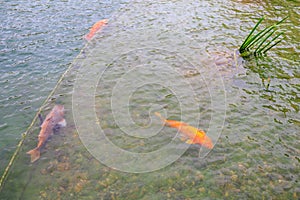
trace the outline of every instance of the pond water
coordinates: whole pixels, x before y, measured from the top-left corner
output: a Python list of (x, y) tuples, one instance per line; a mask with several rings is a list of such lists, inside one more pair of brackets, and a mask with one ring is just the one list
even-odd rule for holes
[(39, 107), (42, 105), (46, 98), (53, 89), (58, 79), (71, 63), (74, 58), (80, 51), (84, 44), (82, 37), (88, 30), (92, 24), (96, 22), (99, 18), (108, 18), (112, 13), (116, 9), (120, 6), (120, 2), (104, 1), (79, 1), (75, 0), (69, 1), (51, 1), (45, 0), (30, 2), (16, 1), (2, 1), (0, 6), (1, 12), (1, 39), (0, 48), (1, 52), (0, 83), (1, 91), (0, 140), (0, 174), (2, 174), (20, 139), (23, 132), (27, 129)]
[[(110, 16), (108, 25), (87, 44), (76, 58), (54, 92), (43, 107), (42, 114), (46, 115), (56, 102), (62, 104), (66, 107), (67, 127), (63, 128), (49, 140), (41, 152), (41, 159), (31, 164), (26, 152), (36, 146), (39, 129), (37, 117), (26, 135), (1, 186), (0, 199), (96, 199), (256, 199), (260, 198), (277, 199), (298, 199), (300, 194), (299, 171), (300, 173), (299, 141), (300, 137), (299, 100), (300, 83), (299, 78), (299, 28), (299, 3), (291, 1), (287, 2), (275, 1), (195, 1), (130, 1), (125, 3)], [(262, 14), (267, 17), (263, 24), (273, 24), (288, 15), (288, 21), (282, 26), (287, 30), (284, 41), (270, 51), (267, 58), (244, 60), (234, 53)], [(211, 151), (198, 145), (189, 145), (180, 140), (176, 129), (164, 127), (154, 112), (159, 112), (169, 119), (186, 122), (205, 131), (215, 145)], [(216, 58), (223, 57), (230, 58), (234, 54), (236, 58), (225, 64), (217, 63)], [(270, 81), (269, 87), (267, 81), (268, 77)]]

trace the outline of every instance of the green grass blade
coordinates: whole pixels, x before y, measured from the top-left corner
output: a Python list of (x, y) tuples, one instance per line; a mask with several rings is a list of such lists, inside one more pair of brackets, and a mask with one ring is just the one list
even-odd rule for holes
[[(240, 45), (239, 52), (240, 52), (242, 57), (245, 56), (245, 57), (250, 54), (254, 54), (255, 57), (261, 55), (265, 53), (280, 42), (283, 40), (278, 40), (279, 37), (285, 33), (283, 32), (279, 32), (281, 33), (277, 34), (277, 27), (282, 23), (289, 17), (287, 16), (278, 22), (272, 25), (265, 28), (261, 31), (257, 31), (256, 35), (254, 33), (257, 29), (260, 23), (264, 20), (264, 16), (260, 18), (256, 24), (251, 30), (249, 34), (246, 38), (241, 46)], [(276, 34), (276, 37), (271, 37)]]
[(261, 35), (254, 41), (250, 44), (248, 45), (248, 49), (249, 48), (254, 45), (254, 46), (260, 43), (260, 41), (265, 40), (263, 39), (266, 34), (273, 30), (276, 26), (274, 25), (267, 27), (261, 32), (259, 32), (264, 34)]
[[(267, 37), (260, 42), (260, 41), (267, 33), (276, 28), (277, 28), (277, 26), (285, 21), (288, 17), (288, 16), (282, 19), (282, 20), (271, 26), (267, 27), (268, 30), (254, 42), (253, 43), (253, 44), (249, 45), (249, 47), (248, 48), (252, 46), (252, 45), (256, 43), (260, 43), (259, 44), (254, 53), (256, 53), (259, 49), (265, 42), (267, 39), (271, 37), (276, 30), (275, 30), (271, 33), (268, 35), (267, 36)], [(279, 36), (283, 34), (284, 33), (281, 33), (275, 37), (271, 42), (278, 38)], [(265, 45), (264, 49), (266, 47)]]
[(249, 38), (247, 42), (244, 45), (244, 49), (248, 49), (252, 46), (255, 45), (260, 42), (261, 39), (269, 32), (274, 29), (278, 26), (278, 24), (282, 23), (286, 18), (284, 18), (284, 19), (277, 23), (268, 27), (267, 27), (251, 38)]
[(259, 46), (255, 49), (254, 54), (256, 54), (259, 50), (260, 48), (267, 40), (268, 39), (274, 34), (275, 30), (272, 31), (272, 32), (268, 34), (265, 38), (262, 38), (262, 39), (258, 45)]
[(264, 54), (273, 47), (282, 41), (282, 39), (276, 42), (276, 43), (272, 45), (263, 52)]
[(289, 16), (287, 16), (280, 21), (275, 24), (278, 25), (284, 22)]
[(245, 45), (245, 49), (248, 49), (259, 41), (261, 38), (262, 37), (261, 34), (265, 32), (267, 28), (265, 28), (265, 29), (261, 31), (254, 36), (248, 40), (248, 41)]
[(257, 23), (251, 31), (241, 46), (240, 45), (239, 51), (241, 52), (245, 50), (245, 44), (251, 36), (258, 26), (264, 19), (264, 15), (263, 17), (261, 17)]
[(276, 36), (269, 42), (263, 47), (258, 51), (258, 55), (259, 54), (266, 48), (274, 41), (279, 37), (285, 33), (283, 32), (280, 33)]

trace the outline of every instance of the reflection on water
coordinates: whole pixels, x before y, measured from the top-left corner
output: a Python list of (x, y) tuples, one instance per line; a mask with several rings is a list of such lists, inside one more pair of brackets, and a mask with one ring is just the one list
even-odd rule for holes
[[(64, 80), (54, 95), (68, 110), (66, 118), (69, 125), (58, 135), (54, 135), (42, 152), (42, 157), (36, 164), (31, 164), (25, 152), (36, 144), (36, 139), (39, 129), (37, 124), (32, 128), (27, 136), (1, 193), (0, 197), (12, 199), (16, 198), (29, 199), (36, 197), (43, 199), (92, 199), (96, 198), (105, 199), (243, 199), (251, 198), (298, 199), (300, 191), (299, 174), (299, 69), (294, 57), (300, 49), (291, 42), (295, 37), (299, 23), (294, 17), (299, 16), (292, 3), (265, 2), (225, 1), (163, 1), (158, 2), (140, 1), (130, 2), (113, 17), (106, 29), (94, 39), (74, 62), (73, 69)], [(152, 115), (152, 111), (160, 111), (172, 119), (185, 121), (195, 126), (199, 126), (214, 138), (215, 146), (209, 154), (195, 145), (191, 145), (178, 160), (154, 172), (136, 174), (121, 172), (139, 168), (131, 165), (131, 159), (121, 165), (128, 168), (120, 171), (113, 169), (94, 158), (81, 142), (82, 137), (81, 124), (77, 124), (77, 130), (71, 113), (72, 109), (71, 94), (74, 84), (81, 80), (94, 84), (81, 87), (95, 92), (95, 98), (83, 92), (79, 97), (88, 104), (95, 102), (96, 116), (89, 116), (90, 105), (78, 111), (87, 122), (87, 129), (100, 125), (111, 144), (135, 153), (145, 153), (159, 149), (173, 140), (180, 148), (182, 143), (171, 128), (165, 127), (155, 135), (150, 131), (142, 131), (149, 128), (162, 126)], [(227, 69), (214, 63), (215, 55), (230, 55), (237, 48), (259, 16), (252, 13), (264, 13), (270, 20), (270, 24), (290, 13), (289, 28), (285, 41), (270, 51), (268, 58), (259, 60), (245, 60), (234, 66), (229, 65)], [(120, 156), (104, 149), (99, 154), (104, 156), (104, 161), (118, 160)], [(270, 78), (270, 85), (266, 88), (261, 81)], [(226, 50), (218, 54), (213, 54), (211, 49)], [(168, 159), (168, 154), (161, 154), (161, 159)], [(225, 107), (227, 115), (219, 115)], [(75, 82), (76, 72), (80, 72), (77, 77)], [(75, 103), (82, 103), (78, 98)], [(52, 101), (48, 107), (54, 106)], [(226, 93), (226, 99), (221, 97)], [(203, 158), (198, 155), (207, 155)]]

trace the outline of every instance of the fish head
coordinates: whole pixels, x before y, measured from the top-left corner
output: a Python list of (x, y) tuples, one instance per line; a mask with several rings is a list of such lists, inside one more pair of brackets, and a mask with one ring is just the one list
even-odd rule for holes
[(102, 27), (104, 25), (108, 24), (108, 19), (105, 19), (101, 20), (97, 22), (93, 25), (92, 29), (98, 29)]
[(108, 24), (109, 19), (108, 21), (108, 19), (104, 19), (102, 20), (104, 24)]

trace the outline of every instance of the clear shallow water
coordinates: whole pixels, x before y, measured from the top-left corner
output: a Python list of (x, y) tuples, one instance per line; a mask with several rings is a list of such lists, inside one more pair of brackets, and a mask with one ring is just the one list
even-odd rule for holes
[[(68, 75), (54, 96), (70, 110), (67, 114), (68, 127), (62, 130), (60, 135), (55, 135), (47, 144), (40, 161), (31, 165), (25, 152), (36, 145), (37, 125), (32, 128), (21, 150), (1, 195), (5, 198), (19, 198), (28, 199), (38, 196), (43, 199), (73, 198), (88, 199), (95, 198), (114, 199), (197, 199), (201, 198), (214, 199), (268, 198), (281, 199), (297, 199), (299, 195), (299, 73), (297, 58), (299, 50), (293, 41), (300, 41), (296, 34), (300, 23), (292, 18), (300, 14), (293, 3), (289, 4), (266, 3), (260, 2), (250, 3), (239, 1), (195, 2), (191, 1), (159, 2), (142, 1), (129, 3), (112, 18), (109, 26), (88, 45), (84, 52), (74, 63), (74, 71)], [(113, 108), (126, 97), (126, 92), (131, 95), (129, 100), (131, 118), (141, 127), (147, 127), (150, 119), (153, 127), (160, 127), (159, 121), (152, 116), (150, 111), (167, 111), (170, 118), (186, 121), (207, 131), (209, 136), (218, 140), (213, 150), (203, 159), (199, 158), (199, 147), (193, 145), (173, 164), (154, 172), (143, 174), (130, 174), (114, 170), (101, 164), (90, 155), (80, 141), (71, 114), (71, 100), (70, 91), (73, 89), (75, 71), (92, 75), (102, 74), (102, 78), (91, 83), (98, 84), (95, 97), (98, 121), (109, 139), (121, 148), (135, 152), (146, 152), (161, 148), (170, 142), (175, 132), (169, 129), (145, 139), (129, 137), (121, 134), (120, 128), (131, 128), (126, 124), (117, 124), (117, 120), (124, 121), (125, 117), (113, 116)], [(260, 13), (265, 13), (270, 22), (276, 21), (289, 13), (292, 19), (286, 25), (289, 29), (285, 41), (269, 53), (270, 60), (260, 60), (258, 64), (247, 60), (237, 68), (230, 66), (223, 67), (213, 65), (214, 52), (232, 53), (239, 45), (258, 18)], [(223, 107), (221, 87), (226, 93), (226, 118), (223, 126), (221, 117), (216, 119), (223, 128), (219, 139), (215, 131), (208, 131), (216, 124), (210, 124), (213, 118), (219, 115), (214, 109)], [(141, 85), (132, 94), (128, 92), (133, 84), (160, 80), (160, 76), (165, 77), (166, 88), (148, 84)], [(188, 107), (186, 111), (191, 115), (180, 115), (178, 101), (184, 104), (200, 103), (199, 108)], [(114, 89), (119, 87), (118, 83), (124, 87), (124, 95), (116, 99), (112, 99)], [(187, 94), (179, 91), (189, 91), (185, 85), (186, 81), (192, 86), (195, 98), (189, 98)], [(90, 108), (82, 106), (82, 117), (92, 121), (87, 124), (93, 128), (93, 119), (84, 111)], [(104, 149), (100, 154), (108, 155), (106, 161), (115, 160), (119, 157)], [(262, 83), (262, 78), (271, 77), (270, 87), (267, 91)], [(200, 121), (194, 119), (200, 112)], [(175, 138), (176, 145), (180, 145), (180, 140)], [(169, 154), (162, 154), (162, 159), (167, 158)], [(221, 97), (214, 100), (210, 95)], [(170, 91), (172, 84), (175, 89)]]
[(37, 110), (41, 105), (55, 85), (58, 79), (70, 64), (83, 46), (84, 42), (81, 37), (87, 33), (91, 25), (100, 19), (109, 17), (118, 6), (120, 2), (103, 1), (36, 1), (32, 2), (14, 1), (3, 1), (0, 7), (1, 33), (0, 52), (1, 50), (0, 85), (1, 90), (0, 97), (0, 105), (1, 109), (0, 122), (0, 164), (1, 175), (23, 133), (31, 122)]

